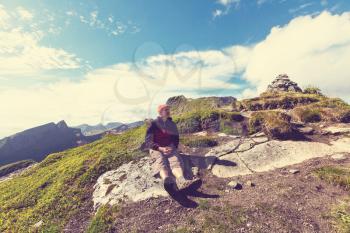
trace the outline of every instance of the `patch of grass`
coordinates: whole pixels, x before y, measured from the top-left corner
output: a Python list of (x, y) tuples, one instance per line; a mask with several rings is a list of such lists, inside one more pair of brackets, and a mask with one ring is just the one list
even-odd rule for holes
[(264, 131), (269, 137), (274, 138), (283, 139), (287, 138), (293, 134), (293, 128), (290, 122), (291, 118), (287, 114), (277, 111), (261, 111), (257, 112), (254, 112), (251, 117), (249, 121), (249, 133), (255, 133), (260, 131)]
[(213, 210), (204, 215), (204, 220), (200, 226), (201, 232), (208, 233), (214, 232), (221, 233), (228, 233), (232, 232), (232, 229), (238, 227), (242, 226), (247, 220), (244, 209), (238, 206), (234, 206), (227, 204), (222, 208), (209, 208)]
[(193, 231), (192, 230), (185, 227), (179, 227), (181, 228), (176, 228), (178, 229), (168, 231), (167, 233), (191, 233), (195, 232)]
[(180, 140), (182, 144), (188, 146), (192, 148), (205, 147), (212, 147), (218, 145), (218, 143), (215, 139), (214, 137), (206, 136), (184, 136), (186, 137), (182, 137)]
[[(350, 191), (350, 168), (348, 167), (325, 166), (314, 171), (314, 174), (321, 179), (329, 183), (343, 188), (348, 191)], [(350, 232), (350, 198), (344, 200), (341, 204), (334, 206), (331, 212), (331, 216), (335, 219), (336, 227), (339, 232), (343, 232), (345, 233)]]
[(35, 163), (35, 161), (33, 160), (24, 160), (20, 161), (8, 164), (0, 167), (0, 177), (3, 176), (7, 175), (11, 173), (20, 169), (26, 168), (27, 167)]
[(212, 207), (211, 206), (208, 200), (202, 199), (204, 200), (200, 199), (202, 200), (199, 200), (198, 204), (199, 204), (198, 208), (202, 210), (208, 210)]
[(325, 98), (325, 97), (315, 94), (307, 94), (295, 92), (264, 92), (259, 97), (243, 100), (240, 103), (240, 109), (243, 109), (251, 111), (271, 110), (278, 109), (291, 109), (297, 106), (306, 105), (313, 103), (318, 102)]
[(318, 122), (322, 120), (328, 122), (341, 122), (346, 123), (350, 122), (350, 107), (347, 103), (342, 100), (338, 98), (328, 98), (324, 97), (321, 101), (305, 106), (300, 106), (293, 109), (292, 114), (296, 119), (306, 123)]
[(167, 102), (170, 106), (172, 115), (180, 115), (185, 114), (191, 112), (198, 112), (210, 110), (216, 110), (222, 108), (226, 108), (230, 110), (232, 110), (234, 105), (235, 105), (236, 99), (233, 97), (203, 97), (194, 99), (188, 98), (182, 95), (183, 96), (176, 96), (169, 98)]
[(313, 172), (321, 179), (325, 181), (334, 185), (340, 186), (349, 191), (350, 189), (350, 168), (340, 167), (328, 166), (317, 169)]
[(310, 94), (321, 95), (321, 96), (323, 95), (321, 91), (322, 90), (316, 87), (310, 86), (309, 86), (305, 88), (303, 92), (305, 94)]
[(350, 123), (350, 108), (346, 108), (348, 109), (344, 109), (339, 112), (338, 118), (341, 123)]
[(314, 104), (313, 106), (317, 107), (328, 108), (345, 108), (350, 106), (346, 103), (346, 102), (339, 98), (325, 98), (321, 101), (319, 102)]
[(112, 225), (115, 219), (118, 217), (119, 207), (115, 205), (116, 206), (103, 205), (105, 206), (101, 206), (93, 218), (90, 224), (87, 229), (86, 233), (103, 233), (112, 232)]
[(244, 117), (240, 113), (222, 110), (212, 109), (206, 109), (208, 110), (194, 111), (184, 113), (180, 115), (176, 115), (172, 118), (177, 125), (180, 133), (191, 133), (198, 132), (203, 130), (207, 130), (220, 131), (220, 122), (240, 122), (244, 120)]
[(311, 123), (320, 122), (322, 120), (321, 111), (318, 109), (311, 109), (307, 108), (300, 111), (300, 117), (301, 121), (307, 123)]
[(131, 130), (119, 135), (109, 135), (97, 141), (86, 145), (50, 155), (40, 163), (34, 167), (29, 169), (19, 176), (9, 180), (0, 183), (0, 232), (30, 232), (34, 224), (42, 220), (43, 224), (39, 231), (45, 232), (53, 226), (57, 228), (56, 232), (60, 232), (65, 225), (71, 218), (80, 213), (82, 208), (91, 205), (92, 187), (100, 175), (109, 170), (114, 169), (131, 160), (146, 155), (138, 149), (143, 142), (146, 129), (145, 125)]
[(336, 226), (339, 232), (343, 232), (346, 233), (350, 232), (350, 200), (346, 200), (345, 202), (337, 206), (332, 210), (331, 214), (335, 220)]

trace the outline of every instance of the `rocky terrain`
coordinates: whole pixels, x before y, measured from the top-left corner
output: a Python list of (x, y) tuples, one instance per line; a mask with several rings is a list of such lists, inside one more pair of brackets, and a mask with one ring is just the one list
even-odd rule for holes
[(288, 75), (284, 74), (283, 74), (281, 75), (280, 75), (268, 86), (267, 91), (271, 92), (280, 91), (287, 92), (291, 91), (296, 92), (302, 92), (302, 90), (298, 85), (298, 84), (294, 82), (289, 79)]
[[(187, 178), (200, 177), (201, 181), (182, 191), (183, 196), (175, 200), (164, 191), (159, 177), (153, 177), (151, 173), (152, 160), (142, 148), (146, 125), (130, 129), (120, 134), (109, 134), (90, 144), (50, 155), (43, 161), (18, 173), (4, 181), (0, 181), (0, 232), (11, 232), (45, 231), (52, 232), (330, 232), (350, 232), (349, 192), (350, 186), (350, 106), (341, 99), (325, 97), (319, 89), (310, 87), (302, 90), (284, 76), (279, 76), (266, 91), (254, 99), (238, 100), (232, 97), (205, 97), (197, 99), (189, 99), (183, 96), (172, 97), (168, 101), (180, 131), (180, 146), (181, 156), (185, 162)], [(289, 83), (287, 88), (280, 88), (281, 81)]]

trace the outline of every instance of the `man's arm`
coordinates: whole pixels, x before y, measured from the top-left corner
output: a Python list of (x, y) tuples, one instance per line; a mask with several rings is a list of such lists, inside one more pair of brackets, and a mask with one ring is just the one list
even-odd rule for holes
[(159, 147), (160, 146), (155, 143), (154, 142), (154, 135), (155, 127), (156, 127), (154, 123), (155, 122), (151, 122), (151, 124), (148, 128), (146, 132), (145, 140), (145, 144), (146, 148), (156, 150), (158, 150)]

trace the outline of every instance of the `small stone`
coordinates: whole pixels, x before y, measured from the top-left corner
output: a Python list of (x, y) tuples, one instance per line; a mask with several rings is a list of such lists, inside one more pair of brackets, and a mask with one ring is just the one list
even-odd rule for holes
[(35, 228), (39, 228), (41, 225), (42, 227), (43, 221), (44, 220), (41, 220), (32, 226)]
[(218, 133), (217, 136), (222, 137), (226, 137), (228, 135), (224, 133)]
[(291, 169), (290, 168), (289, 173), (296, 174), (300, 172), (298, 169)]
[(311, 127), (301, 127), (303, 128), (299, 128), (299, 132), (307, 135), (310, 135), (314, 133), (314, 129)]
[(342, 160), (346, 159), (346, 158), (345, 154), (341, 153), (337, 153), (339, 154), (335, 154), (331, 156), (332, 159), (337, 160)]
[(170, 213), (170, 211), (171, 210), (167, 209), (163, 212), (166, 214)]
[(248, 180), (246, 183), (246, 185), (250, 187), (254, 187), (255, 185), (252, 181)]
[(242, 186), (239, 182), (235, 181), (231, 181), (228, 183), (229, 184), (227, 185), (233, 189), (237, 189), (238, 190), (242, 189)]
[(250, 223), (249, 221), (246, 225), (247, 227), (251, 227), (252, 225), (251, 221)]

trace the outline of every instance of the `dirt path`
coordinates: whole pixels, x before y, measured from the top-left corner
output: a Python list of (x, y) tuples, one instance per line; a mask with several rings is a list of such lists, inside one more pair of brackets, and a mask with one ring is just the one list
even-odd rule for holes
[[(237, 178), (244, 187), (239, 191), (226, 186), (232, 179), (215, 177), (209, 172), (202, 173), (203, 184), (199, 191), (209, 194), (218, 194), (219, 198), (208, 199), (200, 198), (190, 198), (199, 204), (198, 208), (190, 209), (184, 208), (169, 198), (150, 199), (145, 201), (124, 205), (120, 211), (119, 216), (114, 223), (114, 232), (326, 232), (334, 232), (332, 225), (332, 220), (329, 215), (332, 206), (349, 195), (346, 191), (322, 181), (312, 174), (313, 169), (327, 165), (346, 164), (350, 163), (349, 156), (346, 160), (338, 161), (328, 158), (316, 158), (297, 165), (287, 167), (268, 172), (258, 173)], [(301, 171), (293, 175), (289, 169), (296, 169)], [(250, 181), (256, 186), (249, 186)]]

